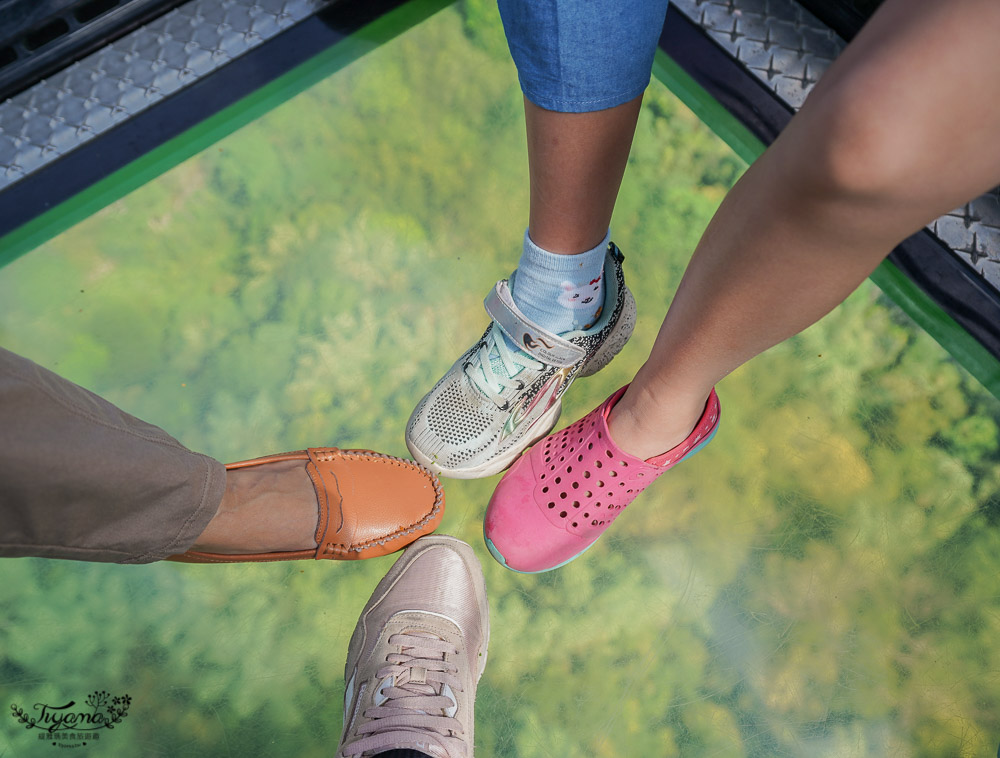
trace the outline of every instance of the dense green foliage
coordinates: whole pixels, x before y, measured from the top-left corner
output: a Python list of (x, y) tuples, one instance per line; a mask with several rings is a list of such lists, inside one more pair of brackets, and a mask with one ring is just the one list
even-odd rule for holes
[[(443, 530), (469, 540), (482, 557), (491, 595), (493, 637), (476, 716), (479, 756), (968, 756), (992, 754), (1000, 734), (1000, 598), (995, 587), (1000, 560), (1000, 474), (997, 467), (999, 405), (868, 284), (820, 324), (742, 368), (720, 386), (724, 420), (715, 443), (648, 491), (588, 555), (555, 573), (527, 577), (502, 570), (487, 556), (480, 537), (482, 514), (495, 481), (447, 482), (448, 508)], [(471, 0), (428, 21), (0, 271), (0, 341), (172, 432), (187, 445), (227, 460), (310, 445), (366, 446), (402, 455), (404, 421), (422, 393), (485, 326), (480, 299), (514, 265), (528, 211), (520, 94), (492, 2)], [(339, 733), (343, 659), (356, 616), (391, 558), (359, 564), (119, 567), (24, 559), (0, 564), (0, 706), (80, 699), (97, 688), (133, 697), (130, 715), (93, 753), (131, 756), (330, 756)], [(661, 86), (654, 83), (647, 97), (613, 228), (641, 311), (635, 338), (602, 374), (574, 385), (563, 416), (574, 420), (629, 378), (646, 354), (692, 248), (742, 164)], [(52, 752), (10, 719), (0, 731), (0, 755), (12, 758)]]

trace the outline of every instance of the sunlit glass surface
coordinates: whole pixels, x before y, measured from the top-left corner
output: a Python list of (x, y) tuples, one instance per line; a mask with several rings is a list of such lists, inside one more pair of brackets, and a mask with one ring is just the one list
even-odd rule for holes
[[(486, 552), (481, 534), (484, 509), (497, 480), (446, 482), (447, 512), (441, 530), (472, 543), (484, 566), (491, 600), (492, 642), (476, 715), (477, 755), (518, 758), (619, 756), (981, 756), (995, 754), (1000, 735), (1000, 470), (997, 465), (999, 404), (868, 282), (829, 318), (735, 372), (720, 385), (722, 423), (715, 442), (641, 495), (591, 551), (559, 571), (529, 577), (504, 570)], [(367, 447), (406, 456), (402, 430), (415, 403), (487, 325), (481, 299), (516, 264), (527, 215), (527, 179), (521, 98), (497, 16), (476, 3), (443, 11), (0, 270), (0, 342), (165, 429), (191, 448), (227, 461), (309, 446)], [(332, 756), (341, 728), (344, 657), (356, 617), (392, 557), (364, 562), (218, 566), (117, 566), (30, 559), (0, 561), (0, 705), (78, 702), (97, 690), (132, 698), (127, 717), (79, 755), (164, 756)], [(634, 338), (607, 370), (573, 385), (561, 423), (577, 419), (630, 379), (645, 357), (700, 232), (745, 165), (655, 80), (647, 93), (613, 228), (641, 314)], [(0, 733), (0, 756), (49, 755), (53, 748), (9, 714)]]

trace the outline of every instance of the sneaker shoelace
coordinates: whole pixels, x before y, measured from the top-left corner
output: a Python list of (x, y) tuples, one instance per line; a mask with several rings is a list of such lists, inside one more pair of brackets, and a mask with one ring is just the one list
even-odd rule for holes
[(435, 743), (450, 756), (467, 756), (461, 722), (452, 716), (457, 708), (457, 702), (445, 690), (462, 691), (462, 685), (457, 675), (457, 666), (446, 657), (458, 655), (456, 646), (423, 631), (392, 635), (388, 643), (399, 647), (401, 652), (389, 654), (386, 659), (387, 665), (377, 671), (382, 699), (375, 698), (379, 704), (364, 711), (364, 717), (370, 720), (356, 729), (361, 738), (343, 748), (344, 755), (355, 756), (379, 752), (420, 741)]
[(502, 395), (512, 381), (517, 383), (517, 390), (523, 389), (525, 383), (515, 378), (525, 368), (540, 370), (545, 365), (520, 350), (512, 350), (498, 328), (494, 327), (483, 346), (473, 355), (465, 365), (465, 373), (481, 392), (503, 411), (508, 405), (508, 399)]

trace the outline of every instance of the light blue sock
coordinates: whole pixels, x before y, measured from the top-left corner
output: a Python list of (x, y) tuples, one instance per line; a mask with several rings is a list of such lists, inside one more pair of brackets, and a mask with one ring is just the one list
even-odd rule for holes
[(512, 295), (515, 304), (530, 320), (556, 334), (590, 328), (600, 315), (604, 301), (604, 287), (603, 272), (606, 253), (610, 238), (610, 231), (596, 247), (578, 254), (566, 255), (551, 253), (535, 245), (526, 230), (523, 249), (513, 286)]

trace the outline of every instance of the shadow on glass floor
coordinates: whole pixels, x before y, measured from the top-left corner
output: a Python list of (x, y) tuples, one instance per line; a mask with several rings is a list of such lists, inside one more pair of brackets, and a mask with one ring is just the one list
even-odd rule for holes
[[(478, 692), (477, 739), (480, 756), (857, 756), (990, 755), (1000, 739), (1000, 633), (997, 434), (998, 403), (868, 283), (822, 323), (736, 372), (719, 387), (724, 419), (714, 444), (648, 490), (585, 557), (550, 575), (520, 576), (495, 565), (481, 542), (482, 514), (496, 480), (446, 482), (447, 510), (442, 530), (473, 543), (486, 571), (493, 619), (490, 664)], [(520, 98), (498, 23), (458, 8), (445, 11), (71, 229), (0, 272), (0, 343), (86, 386), (201, 451), (227, 461), (312, 445), (366, 446), (405, 456), (401, 432), (414, 403), (486, 325), (481, 298), (515, 263), (528, 207)], [(127, 719), (79, 753), (148, 756), (330, 756), (339, 736), (345, 650), (358, 613), (392, 557), (355, 564), (108, 566), (21, 558), (0, 563), (0, 695), (3, 705), (81, 701), (94, 690), (132, 697)], [(563, 420), (575, 420), (627, 380), (644, 358), (699, 233), (744, 166), (660, 85), (651, 85), (613, 228), (641, 314), (633, 341), (608, 369), (573, 386)], [(52, 747), (11, 720), (0, 731), (0, 756), (49, 755)]]

